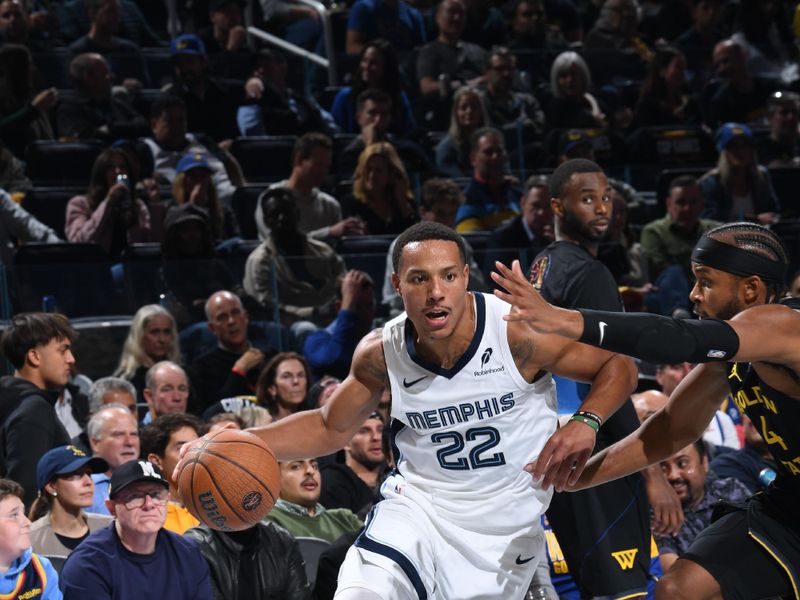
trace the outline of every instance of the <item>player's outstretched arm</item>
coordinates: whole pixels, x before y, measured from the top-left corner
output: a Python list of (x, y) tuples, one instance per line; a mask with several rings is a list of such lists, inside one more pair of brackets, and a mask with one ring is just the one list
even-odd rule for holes
[[(388, 382), (380, 330), (375, 330), (363, 338), (355, 350), (349, 375), (337, 388), (326, 405), (321, 409), (300, 412), (265, 426), (247, 430), (262, 438), (270, 447), (280, 462), (308, 458), (314, 458), (332, 453), (344, 447), (371, 413), (377, 408), (383, 388)], [(201, 443), (204, 438), (184, 445), (181, 449), (181, 460), (188, 449)], [(178, 473), (182, 465), (180, 461), (174, 472)]]
[(321, 409), (297, 413), (272, 424), (248, 430), (262, 437), (275, 453), (279, 461), (295, 460), (326, 455), (343, 448), (366, 419), (377, 407), (383, 387), (388, 384), (380, 330), (375, 330), (362, 339), (355, 351), (349, 375), (337, 388), (326, 405)]
[[(727, 361), (767, 361), (788, 366), (796, 372), (800, 369), (800, 313), (786, 306), (774, 304), (753, 306), (741, 312), (729, 321), (677, 319), (646, 313), (624, 313), (589, 310), (564, 310), (549, 305), (527, 281), (516, 260), (511, 270), (498, 262), (492, 278), (508, 292), (494, 291), (497, 296), (513, 305), (515, 309), (504, 318), (509, 321), (524, 321), (536, 331), (560, 335), (602, 348), (643, 359), (653, 363), (663, 363)], [(781, 331), (781, 336), (763, 336), (765, 325), (772, 331)]]
[(700, 364), (689, 373), (672, 394), (665, 407), (646, 420), (636, 431), (592, 457), (575, 484), (566, 486), (571, 490), (584, 489), (631, 474), (663, 460), (701, 437), (719, 407), (719, 401), (728, 391), (725, 363)]

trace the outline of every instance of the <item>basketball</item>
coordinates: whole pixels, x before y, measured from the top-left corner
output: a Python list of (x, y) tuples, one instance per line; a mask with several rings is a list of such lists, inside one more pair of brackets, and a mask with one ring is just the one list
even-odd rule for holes
[(223, 429), (210, 434), (201, 444), (187, 451), (178, 477), (178, 490), (186, 508), (203, 523), (214, 529), (222, 531), (234, 531), (248, 529), (262, 520), (271, 509), (278, 497), (280, 489), (280, 470), (274, 454), (258, 436), (245, 431), (230, 429)]

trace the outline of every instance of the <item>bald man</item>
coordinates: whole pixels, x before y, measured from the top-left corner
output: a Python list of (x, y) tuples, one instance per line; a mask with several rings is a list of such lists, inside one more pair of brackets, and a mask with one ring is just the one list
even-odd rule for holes
[(248, 337), (249, 315), (238, 296), (230, 291), (223, 290), (213, 293), (206, 302), (205, 309), (209, 329), (217, 339), (217, 347), (194, 360), (189, 368), (189, 377), (196, 395), (197, 410), (199, 414), (219, 400), (228, 397), (253, 394), (258, 374), (265, 363), (265, 356), (263, 352), (252, 345)]

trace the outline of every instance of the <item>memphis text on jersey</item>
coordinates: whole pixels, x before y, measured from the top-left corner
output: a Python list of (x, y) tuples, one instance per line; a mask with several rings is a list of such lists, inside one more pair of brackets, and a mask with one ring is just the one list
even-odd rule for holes
[(406, 412), (407, 423), (416, 430), (435, 429), (472, 421), (479, 421), (492, 418), (513, 408), (515, 404), (513, 391), (498, 397), (494, 397), (477, 401), (448, 406), (421, 412)]

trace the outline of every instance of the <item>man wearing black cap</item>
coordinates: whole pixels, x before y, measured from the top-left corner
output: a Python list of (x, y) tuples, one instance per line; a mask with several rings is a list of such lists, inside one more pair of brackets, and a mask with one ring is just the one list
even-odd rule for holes
[[(800, 435), (800, 302), (785, 297), (785, 279), (789, 261), (787, 248), (770, 229), (751, 223), (725, 224), (703, 235), (693, 251), (692, 266), (696, 282), (689, 296), (702, 320), (672, 319), (651, 314), (623, 314), (589, 310), (567, 311), (550, 306), (529, 286), (516, 263), (511, 270), (499, 264), (500, 274), (492, 277), (511, 294), (497, 294), (518, 308), (509, 320), (525, 320), (537, 331), (557, 334), (655, 363), (702, 362), (678, 386), (665, 407), (646, 420), (637, 431), (593, 457), (583, 469), (546, 477), (542, 485), (578, 489), (618, 478), (666, 458), (702, 435), (727, 392), (758, 428), (776, 462), (777, 477), (764, 492), (752, 497), (745, 506), (720, 504), (713, 523), (703, 531), (657, 585), (656, 598), (707, 600), (722, 598), (797, 597), (800, 580)], [(542, 475), (544, 465), (530, 464), (527, 469), (536, 477)]]
[(167, 512), (166, 505), (169, 498), (168, 482), (156, 465), (144, 460), (134, 460), (119, 466), (112, 475), (107, 506), (115, 520), (106, 528), (94, 532), (69, 556), (61, 575), (61, 586), (65, 599), (107, 598), (139, 600), (143, 597), (157, 598), (210, 600), (212, 596), (209, 577), (208, 565), (195, 544), (178, 535), (163, 529)]

